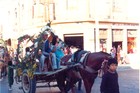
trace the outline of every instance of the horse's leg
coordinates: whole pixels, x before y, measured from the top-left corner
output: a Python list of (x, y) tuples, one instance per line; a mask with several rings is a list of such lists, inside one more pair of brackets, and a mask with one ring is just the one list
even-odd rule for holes
[(67, 93), (66, 88), (66, 83), (65, 85), (66, 78), (65, 74), (66, 76), (65, 72), (61, 72), (57, 74), (56, 75), (56, 79), (59, 90), (60, 88), (61, 93)]
[(78, 82), (78, 90), (81, 90), (82, 80), (81, 78)]
[(83, 80), (86, 92), (87, 93), (91, 93), (92, 86), (94, 82), (93, 78), (84, 78)]
[(87, 93), (91, 93), (91, 91), (94, 81), (97, 76), (97, 75), (92, 74), (91, 76), (91, 73), (89, 73), (86, 71), (82, 69), (81, 68), (80, 73), (81, 75), (83, 80), (86, 92)]
[(75, 88), (76, 87), (72, 87), (71, 89), (71, 93), (76, 93)]

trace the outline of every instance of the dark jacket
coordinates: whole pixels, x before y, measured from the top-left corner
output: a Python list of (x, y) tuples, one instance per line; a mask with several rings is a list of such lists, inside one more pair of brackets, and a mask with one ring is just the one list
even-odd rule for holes
[(43, 45), (43, 50), (42, 50), (44, 55), (46, 56), (49, 55), (50, 51), (51, 52), (50, 44), (48, 40), (46, 40)]
[[(10, 88), (12, 84), (13, 85), (14, 80), (13, 75), (14, 77), (14, 71), (13, 70), (12, 63), (13, 62), (9, 61), (8, 66), (8, 81)], [(9, 64), (10, 63), (12, 64)]]
[(108, 72), (103, 75), (101, 84), (100, 89), (101, 93), (120, 93), (119, 90), (118, 77), (118, 76), (117, 72), (113, 73), (111, 73), (108, 71), (106, 71)]

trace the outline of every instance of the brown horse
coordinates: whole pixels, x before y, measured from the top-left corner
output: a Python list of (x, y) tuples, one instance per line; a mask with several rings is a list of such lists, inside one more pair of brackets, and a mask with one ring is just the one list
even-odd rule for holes
[[(76, 65), (72, 65), (71, 64), (70, 69), (69, 69), (59, 75), (60, 81), (62, 81), (57, 83), (59, 83), (59, 86), (61, 82), (61, 87), (64, 87), (60, 89), (66, 92), (65, 93), (76, 84), (79, 79), (82, 79), (84, 83), (85, 87), (86, 93), (91, 93), (91, 89), (93, 85), (95, 79), (98, 75), (98, 71), (101, 69), (105, 71), (104, 72), (107, 70), (107, 66), (108, 65), (104, 64), (108, 62), (104, 60), (108, 60), (111, 56), (110, 54), (103, 52), (96, 52), (92, 53), (89, 53), (87, 56), (87, 57), (83, 63), (77, 63), (80, 65), (74, 66)], [(71, 57), (71, 55), (67, 55), (65, 56), (61, 59), (62, 66), (63, 65), (67, 65), (68, 63), (68, 61)], [(79, 73), (81, 74), (78, 74)]]

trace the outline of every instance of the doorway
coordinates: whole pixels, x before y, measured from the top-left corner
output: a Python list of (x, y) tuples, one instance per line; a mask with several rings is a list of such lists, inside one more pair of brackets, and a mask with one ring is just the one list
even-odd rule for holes
[(118, 42), (113, 42), (112, 44), (112, 48), (114, 45), (117, 50), (118, 45), (120, 45), (122, 49), (122, 41), (116, 41)]
[(84, 45), (83, 40), (83, 35), (79, 34), (65, 34), (64, 37), (64, 41), (69, 47), (72, 46), (78, 46), (83, 49), (83, 43)]

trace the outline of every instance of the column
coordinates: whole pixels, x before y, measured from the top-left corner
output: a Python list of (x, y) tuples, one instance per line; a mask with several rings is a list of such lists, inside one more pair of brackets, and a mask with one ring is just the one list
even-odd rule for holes
[(127, 29), (125, 27), (123, 30), (123, 40), (122, 45), (122, 49), (125, 54), (127, 54)]
[(100, 51), (100, 47), (99, 36), (99, 8), (100, 2), (98, 0), (94, 0), (95, 2), (94, 1), (95, 7), (95, 50), (96, 52)]
[[(136, 58), (138, 58), (140, 54), (140, 44), (137, 43), (140, 43), (140, 21), (139, 23), (139, 27), (137, 31), (137, 42), (136, 40), (137, 44), (137, 54)], [(140, 68), (140, 66), (139, 62), (137, 62), (138, 68)]]
[(136, 42), (137, 48), (137, 55), (140, 55), (140, 43), (139, 45), (140, 41), (140, 24), (139, 22), (139, 27), (137, 31), (137, 42), (136, 40), (137, 44)]
[(91, 52), (95, 52), (96, 51), (95, 48), (95, 37), (94, 28), (90, 28), (92, 29), (88, 29), (87, 32), (84, 32), (84, 50), (91, 51)]
[(113, 31), (112, 33), (112, 27), (110, 25), (109, 28), (107, 30), (107, 52), (110, 53), (110, 49), (112, 48), (112, 35)]
[(95, 36), (96, 40), (95, 45), (96, 52), (100, 51), (100, 47), (99, 36), (99, 23), (98, 18), (96, 18), (95, 23), (95, 32), (96, 38)]

